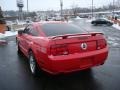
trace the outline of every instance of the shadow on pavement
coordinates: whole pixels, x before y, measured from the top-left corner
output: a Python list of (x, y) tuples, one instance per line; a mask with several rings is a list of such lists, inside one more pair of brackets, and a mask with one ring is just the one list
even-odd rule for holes
[(57, 75), (51, 75), (47, 73), (43, 72), (40, 72), (38, 77), (33, 77), (30, 72), (28, 62), (26, 58), (24, 57), (22, 56), (24, 55), (20, 55), (19, 57), (20, 61), (21, 64), (25, 66), (24, 68), (28, 70), (27, 77), (31, 78), (29, 77), (31, 77), (37, 89), (40, 89), (42, 86), (42, 90), (103, 90), (100, 88), (102, 88), (100, 84), (101, 83), (98, 83), (94, 77), (93, 72), (91, 69), (81, 71), (67, 74)]

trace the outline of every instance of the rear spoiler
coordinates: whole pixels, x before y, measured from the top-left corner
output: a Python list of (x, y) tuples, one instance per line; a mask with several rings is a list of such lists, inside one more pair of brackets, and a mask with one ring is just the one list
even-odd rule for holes
[(50, 39), (55, 39), (61, 37), (63, 38), (61, 39), (65, 39), (70, 36), (77, 36), (82, 35), (80, 36), (84, 35), (82, 36), (86, 35), (95, 36), (99, 34), (101, 35), (105, 35), (103, 33), (99, 32), (91, 32), (93, 33), (88, 33), (76, 34), (68, 34), (55, 36), (50, 37)]

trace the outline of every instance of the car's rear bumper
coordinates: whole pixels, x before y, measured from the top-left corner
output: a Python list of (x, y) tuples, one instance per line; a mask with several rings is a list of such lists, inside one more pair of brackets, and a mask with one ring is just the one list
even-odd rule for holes
[(77, 54), (79, 53), (69, 55), (61, 56), (49, 56), (50, 66), (49, 68), (45, 69), (44, 70), (52, 74), (66, 73), (70, 72), (77, 71), (93, 67), (98, 65), (102, 65), (105, 61), (108, 55), (108, 47), (105, 48), (100, 50), (94, 51), (92, 51), (88, 53)]

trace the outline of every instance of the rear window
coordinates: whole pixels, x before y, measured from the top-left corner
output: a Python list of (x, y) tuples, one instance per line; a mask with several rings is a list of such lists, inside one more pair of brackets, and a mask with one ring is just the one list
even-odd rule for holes
[(68, 34), (74, 34), (79, 33), (83, 33), (86, 32), (82, 30), (82, 29), (75, 25), (71, 24), (64, 24), (66, 23), (62, 24), (51, 23), (47, 24), (43, 24), (42, 27), (44, 33), (48, 36), (54, 36)]
[(97, 19), (97, 21), (107, 21), (104, 19)]

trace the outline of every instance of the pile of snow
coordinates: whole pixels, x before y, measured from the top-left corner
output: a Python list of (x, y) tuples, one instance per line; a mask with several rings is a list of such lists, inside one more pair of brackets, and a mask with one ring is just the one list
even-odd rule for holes
[(24, 27), (22, 28), (15, 29), (15, 31), (24, 30), (25, 28)]
[(11, 36), (17, 35), (17, 31), (14, 32), (10, 31), (6, 31), (5, 34), (6, 37)]
[(94, 16), (93, 18), (86, 20), (86, 22), (91, 22), (96, 19)]
[(113, 27), (119, 30), (120, 30), (120, 26), (118, 24), (114, 24)]
[(89, 19), (87, 20), (85, 21), (87, 22), (92, 22), (93, 19)]
[(17, 25), (23, 25), (27, 23), (23, 21), (19, 21), (18, 23), (17, 21)]
[(72, 20), (68, 20), (68, 23), (72, 23), (73, 21)]
[(0, 39), (1, 39), (5, 38), (9, 36), (13, 36), (17, 35), (17, 30), (16, 32), (10, 31), (6, 31), (5, 34), (0, 33)]
[(78, 20), (83, 19), (78, 16), (74, 19)]

